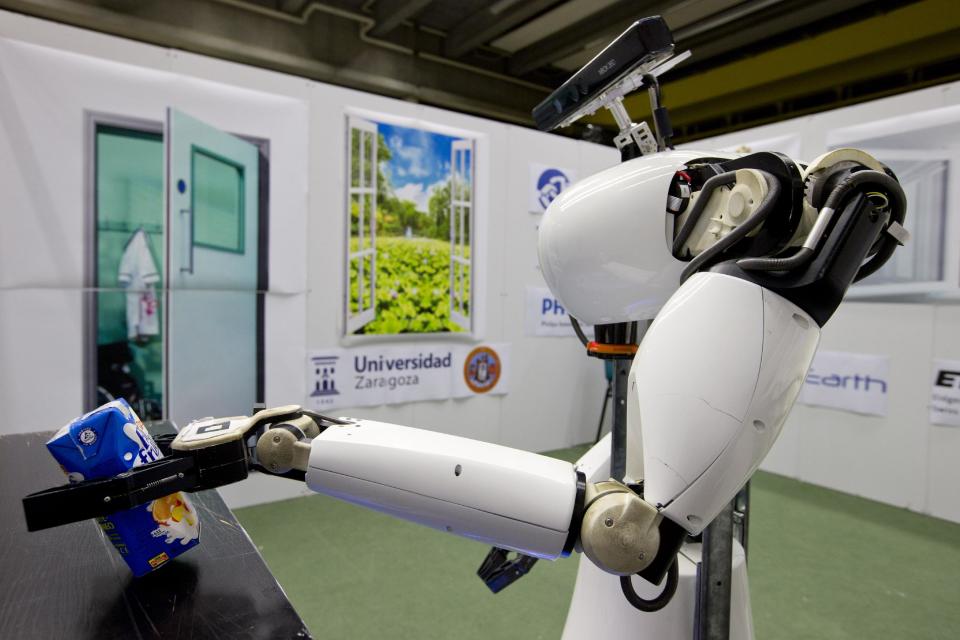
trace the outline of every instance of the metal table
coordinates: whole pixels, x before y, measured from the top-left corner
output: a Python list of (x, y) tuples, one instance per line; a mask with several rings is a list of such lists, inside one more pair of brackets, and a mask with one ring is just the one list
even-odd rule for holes
[(45, 446), (50, 432), (0, 436), (0, 638), (128, 639), (133, 638), (226, 638), (237, 639), (310, 638), (309, 632), (242, 527), (215, 490), (191, 494), (201, 520), (201, 544), (154, 572), (137, 580), (92, 520), (32, 533), (27, 532), (20, 500), (29, 493), (65, 483), (65, 477)]

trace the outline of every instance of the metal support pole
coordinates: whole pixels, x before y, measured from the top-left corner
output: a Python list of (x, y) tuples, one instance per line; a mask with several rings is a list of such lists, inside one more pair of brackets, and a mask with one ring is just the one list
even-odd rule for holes
[[(622, 481), (626, 474), (627, 428), (627, 418), (629, 387), (628, 381), (633, 359), (614, 359), (613, 386), (613, 411), (612, 416), (610, 474), (613, 479)], [(640, 344), (650, 324), (649, 320), (626, 323), (618, 327), (617, 342), (624, 344)]]
[(733, 532), (735, 537), (740, 543), (744, 550), (745, 558), (745, 563), (748, 559), (749, 529), (750, 489), (750, 483), (749, 479), (742, 489), (736, 496), (733, 501)]
[(698, 601), (695, 640), (729, 640), (730, 634), (733, 522), (733, 506), (730, 502), (702, 533), (702, 559), (698, 569)]
[(622, 481), (626, 473), (626, 441), (627, 435), (626, 420), (628, 389), (628, 377), (632, 360), (616, 360), (614, 364), (612, 428), (611, 426), (611, 461), (610, 472), (613, 479)]

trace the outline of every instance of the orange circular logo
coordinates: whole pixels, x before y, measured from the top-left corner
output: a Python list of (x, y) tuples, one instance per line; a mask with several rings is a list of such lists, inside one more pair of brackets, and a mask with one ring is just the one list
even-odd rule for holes
[(490, 347), (480, 346), (471, 351), (465, 360), (464, 367), (464, 380), (467, 386), (475, 393), (486, 393), (495, 387), (501, 375), (501, 363), (498, 354)]

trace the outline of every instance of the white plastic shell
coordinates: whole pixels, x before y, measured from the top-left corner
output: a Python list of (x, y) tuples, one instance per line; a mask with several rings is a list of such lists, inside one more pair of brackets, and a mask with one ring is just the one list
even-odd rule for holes
[(571, 464), (520, 450), (421, 429), (363, 420), (350, 425), (329, 427), (313, 441), (305, 480), (310, 489), (397, 517), (501, 547), (552, 560), (560, 556), (568, 536), (576, 495), (576, 474)]
[(669, 186), (674, 174), (691, 160), (701, 158), (734, 157), (724, 153), (682, 150), (664, 152), (631, 160), (581, 180), (561, 193), (549, 206), (540, 225), (538, 245), (540, 266), (549, 288), (573, 317), (588, 325), (651, 319), (679, 286), (679, 276), (684, 264), (672, 257), (673, 216), (666, 211)]
[(630, 433), (627, 439), (642, 438), (643, 460), (641, 469), (627, 469), (627, 475), (644, 477), (644, 498), (692, 534), (699, 533), (746, 482), (772, 446), (800, 390), (819, 342), (820, 328), (803, 310), (780, 296), (744, 280), (720, 274), (702, 273), (692, 276), (666, 304), (646, 334), (633, 363), (630, 412), (638, 412), (641, 433)]

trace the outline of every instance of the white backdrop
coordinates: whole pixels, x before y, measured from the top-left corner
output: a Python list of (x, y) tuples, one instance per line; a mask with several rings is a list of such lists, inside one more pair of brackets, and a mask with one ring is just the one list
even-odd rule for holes
[[(527, 182), (531, 161), (574, 168), (580, 178), (618, 161), (612, 149), (431, 108), (0, 12), (0, 94), (15, 98), (0, 101), (0, 189), (4, 196), (0, 218), (0, 398), (4, 411), (0, 434), (57, 427), (81, 412), (82, 339), (80, 326), (83, 222), (82, 112), (84, 108), (161, 120), (163, 108), (170, 103), (228, 130), (271, 139), (271, 293), (267, 307), (267, 401), (272, 404), (299, 403), (306, 397), (305, 350), (339, 345), (343, 256), (343, 155), (345, 110), (358, 108), (473, 132), (478, 136), (478, 203), (487, 228), (478, 230), (477, 249), (488, 263), (476, 285), (486, 299), (484, 341), (511, 342), (513, 361), (511, 395), (345, 410), (341, 413), (426, 427), (532, 450), (546, 450), (592, 439), (604, 386), (601, 363), (587, 360), (573, 338), (528, 338), (523, 333), (525, 287), (544, 285), (535, 263), (536, 217), (528, 212)], [(960, 464), (960, 429), (928, 425), (929, 368), (933, 357), (960, 359), (960, 306), (926, 304), (886, 304), (846, 302), (824, 330), (823, 349), (890, 355), (889, 416), (880, 418), (798, 405), (763, 469), (960, 522)], [(960, 83), (955, 83), (697, 142), (699, 148), (765, 147), (775, 140), (807, 160), (826, 149), (828, 131), (960, 103)], [(223, 491), (234, 506), (297, 493), (294, 483), (262, 478)], [(263, 117), (264, 108), (286, 117)]]
[[(532, 162), (561, 164), (582, 177), (619, 161), (613, 149), (195, 55), (155, 47), (0, 11), (0, 166), (15, 168), (0, 173), (0, 191), (4, 196), (0, 226), (0, 399), (6, 411), (0, 434), (56, 428), (82, 412), (81, 294), (83, 258), (83, 113), (85, 109), (162, 121), (164, 107), (172, 105), (227, 131), (271, 139), (270, 288), (266, 312), (266, 399), (269, 404), (303, 403), (306, 397), (305, 355), (309, 349), (341, 346), (344, 201), (345, 111), (358, 109), (434, 128), (462, 130), (476, 136), (477, 224), (474, 250), (480, 265), (473, 285), (484, 306), (477, 339), (512, 344), (511, 394), (343, 410), (337, 413), (424, 427), (541, 452), (593, 439), (605, 385), (602, 362), (587, 359), (575, 338), (537, 338), (523, 336), (525, 286), (545, 286), (536, 266), (536, 217), (528, 212), (528, 166)], [(299, 493), (295, 483), (263, 477), (223, 490), (233, 507)]]

